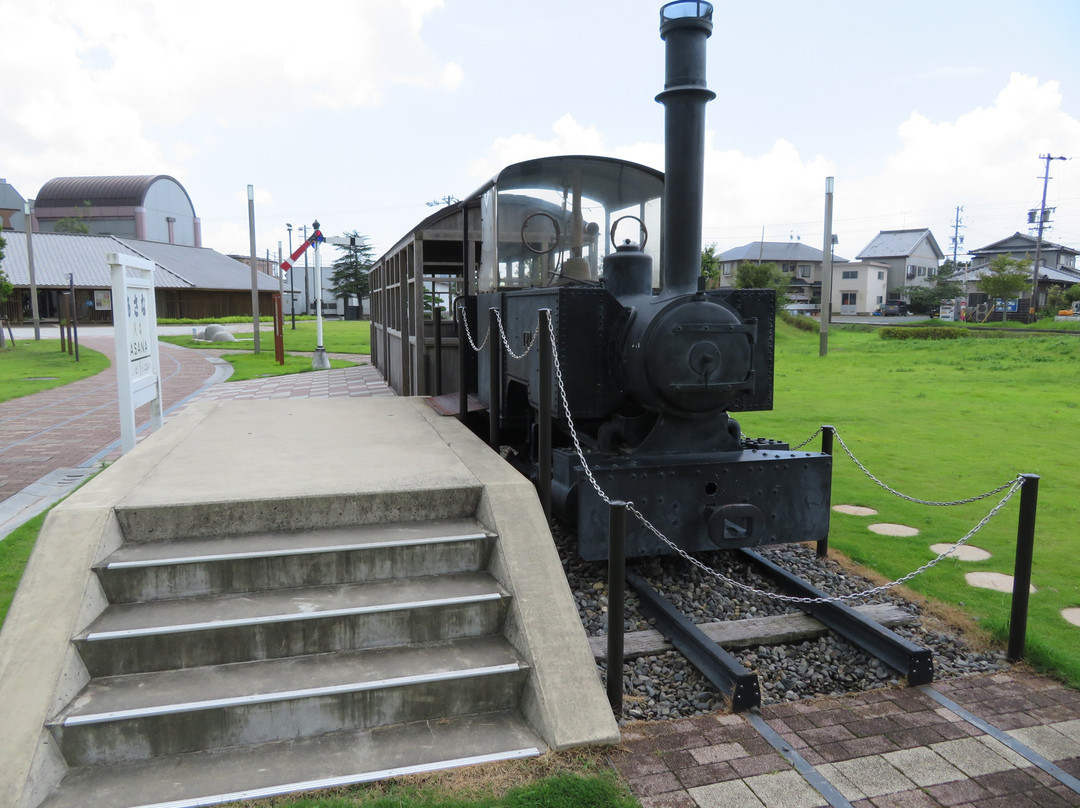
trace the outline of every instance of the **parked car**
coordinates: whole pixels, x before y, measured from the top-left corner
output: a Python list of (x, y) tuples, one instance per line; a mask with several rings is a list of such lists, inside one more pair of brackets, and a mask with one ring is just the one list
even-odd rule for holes
[(879, 310), (882, 316), (906, 316), (908, 313), (908, 306), (906, 302), (902, 301), (892, 301), (882, 304)]

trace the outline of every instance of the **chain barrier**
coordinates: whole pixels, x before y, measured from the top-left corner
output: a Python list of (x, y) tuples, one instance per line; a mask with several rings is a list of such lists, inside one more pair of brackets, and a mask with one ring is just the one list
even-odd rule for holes
[[(501, 315), (501, 311), (493, 307), (497, 320), (500, 339), (507, 353), (515, 359), (520, 360), (524, 359), (530, 352), (536, 343), (536, 339), (530, 340), (521, 354), (516, 354), (510, 345), (505, 330)], [(537, 333), (539, 326), (539, 321), (536, 329), (533, 333)]]
[[(834, 429), (834, 435), (854, 463), (876, 483), (897, 496), (915, 503), (929, 505), (953, 505), (966, 504), (987, 498), (1008, 489), (998, 503), (973, 527), (961, 538), (929, 562), (897, 579), (868, 589), (843, 595), (809, 598), (762, 590), (718, 572), (691, 555), (672, 541), (656, 527), (630, 502), (625, 503), (627, 510), (654, 536), (679, 556), (706, 574), (741, 591), (778, 601), (796, 604), (839, 603), (865, 599), (888, 591), (909, 581), (932, 568), (964, 545), (989, 523), (1023, 486), (1024, 478), (1020, 475), (982, 495), (952, 502), (931, 502), (907, 496), (886, 485), (871, 473), (857, 460)], [(586, 460), (571, 414), (558, 353), (553, 317), (548, 317), (548, 328), (551, 340), (553, 365), (558, 391), (575, 452), (588, 481), (602, 501), (610, 507), (615, 503), (600, 486)], [(508, 351), (519, 359), (527, 355), (535, 340), (520, 357), (511, 351), (503, 331), (501, 317), (496, 309), (501, 338)], [(797, 450), (808, 444), (823, 431), (820, 427), (811, 437), (793, 449)], [(469, 335), (469, 340), (474, 350), (478, 350)]]
[(834, 431), (834, 436), (849, 457), (861, 471), (875, 483), (893, 495), (913, 503), (929, 506), (953, 506), (972, 503), (993, 496), (1014, 484), (1015, 480), (1010, 480), (983, 494), (953, 501), (929, 501), (907, 495), (889, 486), (874, 475), (857, 459), (839, 434)]
[(464, 324), (467, 340), (469, 344), (475, 352), (479, 353), (486, 345), (490, 336), (490, 328), (483, 341), (478, 347), (476, 344), (469, 326), (464, 305), (458, 307), (458, 313), (460, 321)]

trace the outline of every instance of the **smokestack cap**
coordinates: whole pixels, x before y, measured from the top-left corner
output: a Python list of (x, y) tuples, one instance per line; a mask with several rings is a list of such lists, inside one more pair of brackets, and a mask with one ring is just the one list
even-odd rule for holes
[(685, 26), (704, 27), (711, 33), (713, 7), (711, 3), (704, 0), (676, 0), (665, 5), (660, 9), (661, 21), (660, 32), (663, 39), (671, 29)]

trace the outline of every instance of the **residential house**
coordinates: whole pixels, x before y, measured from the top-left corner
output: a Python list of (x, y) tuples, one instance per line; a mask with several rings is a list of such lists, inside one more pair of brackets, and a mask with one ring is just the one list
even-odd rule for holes
[[(738, 265), (745, 262), (757, 264), (775, 262), (790, 279), (789, 296), (794, 303), (820, 302), (823, 259), (823, 252), (799, 241), (777, 242), (764, 242), (758, 241), (724, 251), (718, 257), (720, 269), (720, 287), (734, 287)], [(833, 255), (833, 264), (846, 263), (847, 259)]]
[(887, 299), (898, 299), (904, 296), (904, 286), (926, 286), (932, 284), (944, 255), (930, 229), (911, 229), (882, 231), (856, 256), (857, 260), (882, 263), (888, 266), (887, 287)]
[(889, 264), (866, 261), (864, 262), (848, 262), (834, 266), (831, 297), (831, 310), (834, 314), (853, 315), (870, 315), (887, 300)]
[[(1080, 270), (1076, 264), (1080, 251), (1044, 240), (1041, 245), (1037, 286), (1036, 310), (1046, 305), (1048, 290), (1053, 286), (1070, 287), (1080, 282)], [(970, 251), (971, 261), (964, 278), (971, 286), (979, 279), (996, 257), (1005, 255), (1018, 260), (1026, 259), (1034, 262), (1037, 244), (1036, 238), (1017, 232), (1011, 236), (981, 248)], [(1030, 298), (1030, 289), (1021, 297)], [(1035, 281), (1033, 273), (1033, 286)]]

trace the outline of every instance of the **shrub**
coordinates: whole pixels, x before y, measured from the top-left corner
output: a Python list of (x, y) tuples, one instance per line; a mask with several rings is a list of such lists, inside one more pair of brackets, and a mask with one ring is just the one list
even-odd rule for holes
[(797, 315), (782, 309), (780, 314), (783, 321), (788, 324), (800, 330), (811, 332), (817, 332), (820, 328), (820, 323), (813, 318), (803, 315)]
[(892, 326), (880, 328), (880, 339), (905, 340), (935, 340), (967, 338), (972, 336), (967, 329), (935, 326), (929, 327), (901, 327)]

